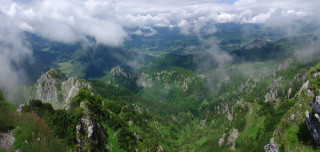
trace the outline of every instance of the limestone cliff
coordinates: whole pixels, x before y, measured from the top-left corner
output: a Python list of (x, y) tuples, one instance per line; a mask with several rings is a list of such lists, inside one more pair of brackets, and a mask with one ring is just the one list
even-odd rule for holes
[(33, 90), (31, 94), (33, 94), (31, 98), (39, 99), (40, 100), (46, 102), (50, 102), (54, 107), (55, 108), (62, 108), (66, 107), (66, 106), (74, 96), (76, 96), (80, 88), (87, 88), (91, 90), (92, 88), (89, 82), (82, 80), (80, 80), (74, 77), (68, 78), (60, 71), (56, 69), (52, 68), (47, 72), (40, 77), (34, 85), (32, 90)]

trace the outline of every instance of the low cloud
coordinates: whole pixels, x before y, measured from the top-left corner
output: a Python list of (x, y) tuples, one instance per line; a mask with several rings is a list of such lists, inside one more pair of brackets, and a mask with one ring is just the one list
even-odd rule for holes
[(0, 25), (0, 74), (0, 88), (5, 92), (7, 92), (14, 88), (14, 86), (27, 79), (24, 77), (23, 70), (20, 68), (23, 60), (27, 59), (31, 59), (32, 51), (28, 48), (29, 44), (24, 40), (24, 34), (20, 30), (17, 24), (12, 23), (9, 18), (2, 14), (0, 14), (0, 19), (2, 22)]
[[(67, 43), (72, 43), (86, 39), (88, 36), (96, 39), (97, 43), (114, 46), (120, 45), (133, 34), (149, 36), (157, 33), (152, 27), (179, 27), (181, 34), (192, 34), (200, 23), (210, 25), (218, 23), (226, 23), (230, 22), (243, 23), (255, 23), (264, 24), (268, 27), (283, 27), (299, 21), (309, 23), (313, 21), (318, 14), (317, 8), (320, 2), (308, 1), (303, 3), (299, 0), (285, 0), (281, 1), (275, 0), (239, 0), (234, 2), (218, 0), (214, 1), (199, 0), (199, 1), (186, 0), (168, 1), (170, 0), (158, 1), (152, 1), (140, 0), (134, 1), (124, 0), (120, 1), (108, 0), (70, 0), (66, 1), (62, 0), (34, 0), (29, 2), (5, 0), (2, 0), (1, 12), (11, 18), (11, 20), (17, 24), (21, 30), (31, 32), (52, 40)], [(145, 33), (134, 33), (126, 31), (127, 28), (136, 28), (140, 29)], [(150, 28), (150, 32), (143, 29)]]
[(2, 12), (5, 14), (20, 26), (20, 29), (26, 31), (34, 33), (51, 40), (66, 43), (73, 43), (86, 38), (87, 36), (96, 38), (97, 43), (113, 46), (121, 45), (128, 36), (122, 25), (118, 22), (111, 2), (105, 1), (96, 1), (92, 0), (86, 1), (74, 1), (72, 0), (68, 1), (60, 0), (56, 1), (50, 0), (42, 0), (40, 1), (33, 1), (29, 3), (13, 3), (7, 8), (2, 8)]

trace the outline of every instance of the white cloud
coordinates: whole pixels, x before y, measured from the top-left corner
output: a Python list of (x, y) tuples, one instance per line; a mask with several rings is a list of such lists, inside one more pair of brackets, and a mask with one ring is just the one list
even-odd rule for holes
[[(97, 42), (108, 45), (121, 45), (124, 40), (131, 34), (124, 30), (124, 28), (141, 28), (158, 26), (165, 27), (179, 27), (182, 34), (189, 34), (195, 29), (199, 28), (199, 23), (212, 25), (216, 23), (236, 22), (241, 23), (274, 23), (275, 18), (280, 19), (278, 25), (282, 26), (301, 18), (310, 15), (316, 16), (315, 10), (319, 3), (314, 1), (301, 2), (301, 0), (239, 0), (234, 3), (216, 3), (220, 1), (194, 0), (179, 0), (175, 1), (169, 0), (156, 1), (142, 0), (130, 1), (132, 0), (54, 0), (36, 0), (26, 3), (20, 2), (20, 3), (7, 0), (2, 0), (4, 5), (1, 7), (1, 11), (11, 17), (12, 21), (19, 25), (22, 30), (33, 32), (49, 39), (68, 43), (72, 43), (84, 39), (87, 35), (96, 38)], [(150, 33), (145, 33), (141, 35), (150, 35)], [(153, 30), (152, 34), (156, 33)]]
[(100, 1), (96, 0), (82, 1), (47, 0), (32, 1), (31, 4), (17, 3), (12, 3), (10, 7), (2, 9), (5, 14), (15, 22), (20, 25), (21, 29), (26, 31), (33, 32), (46, 38), (56, 41), (71, 43), (78, 41), (88, 36), (94, 37), (97, 41), (99, 43), (107, 45), (120, 45), (128, 35), (121, 24), (120, 24), (116, 18), (116, 14), (113, 9), (112, 1)]
[(180, 33), (184, 34), (185, 35), (191, 34), (190, 33), (190, 27), (189, 23), (185, 20), (181, 20), (178, 25), (178, 26), (180, 29)]
[(3, 90), (7, 91), (11, 89), (25, 78), (22, 73), (23, 72), (19, 67), (20, 64), (21, 66), (21, 61), (31, 56), (32, 53), (28, 46), (29, 46), (27, 42), (24, 40), (24, 36), (20, 29), (19, 28), (20, 25), (15, 23), (9, 18), (5, 15), (0, 13), (0, 18), (1, 22), (0, 27), (0, 88)]

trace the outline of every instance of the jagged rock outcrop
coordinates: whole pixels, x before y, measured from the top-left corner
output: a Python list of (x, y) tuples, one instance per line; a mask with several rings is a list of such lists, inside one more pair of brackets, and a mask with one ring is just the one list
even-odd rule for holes
[(242, 99), (244, 98), (239, 99), (241, 100), (237, 100), (236, 104), (242, 107), (243, 108), (245, 108), (246, 105), (249, 109), (249, 114), (252, 114), (252, 109), (253, 111), (252, 107), (252, 103), (246, 102)]
[(111, 73), (113, 77), (118, 76), (122, 76), (128, 78), (136, 78), (137, 76), (137, 75), (130, 72), (124, 69), (119, 66), (117, 66), (113, 68), (110, 70), (110, 74)]
[(320, 72), (315, 72), (313, 75), (315, 78), (319, 76), (320, 74)]
[(91, 90), (92, 88), (89, 82), (82, 80), (80, 80), (74, 77), (68, 78), (60, 71), (56, 69), (53, 68), (41, 76), (34, 86), (35, 90), (35, 98), (45, 102), (50, 102), (56, 108), (64, 108), (74, 96), (76, 96), (78, 92), (81, 88), (87, 88)]
[[(137, 83), (139, 76), (139, 74), (135, 74), (129, 71), (124, 69), (119, 66), (115, 66), (117, 67), (112, 68), (108, 77), (107, 83), (110, 84), (120, 84), (132, 90), (137, 90), (139, 86), (138, 87)], [(139, 83), (141, 81), (140, 79)], [(142, 81), (141, 83), (143, 83)]]
[(279, 144), (275, 143), (274, 138), (271, 138), (270, 141), (270, 143), (264, 146), (265, 151), (268, 152), (278, 152), (278, 145)]
[(220, 147), (221, 147), (224, 142), (224, 141), (226, 134), (222, 134), (224, 135), (220, 138), (219, 137), (218, 143)]
[(107, 138), (105, 134), (106, 130), (104, 127), (97, 123), (96, 122), (93, 114), (89, 108), (83, 103), (85, 102), (81, 102), (80, 107), (84, 109), (84, 114), (82, 118), (81, 119), (81, 123), (75, 127), (76, 131), (77, 150), (80, 151), (102, 151), (100, 152), (108, 151), (104, 148), (108, 146), (105, 144), (107, 140)]
[(108, 77), (107, 83), (110, 84), (120, 84), (125, 86), (130, 89), (135, 90), (136, 90), (140, 88), (148, 88), (153, 87), (154, 84), (160, 84), (164, 89), (168, 90), (174, 87), (176, 87), (182, 91), (187, 91), (190, 87), (191, 86), (195, 86), (195, 85), (198, 81), (202, 81), (202, 78), (199, 76), (190, 74), (185, 71), (173, 70), (165, 70), (160, 72), (150, 73), (133, 73), (122, 68), (118, 66), (111, 69), (110, 74)]
[(206, 124), (208, 119), (209, 111), (207, 111), (206, 114), (205, 118), (202, 120), (200, 120), (200, 122), (199, 126), (201, 130), (205, 128), (206, 128)]
[(143, 73), (142, 72), (136, 81), (136, 84), (141, 87), (151, 87), (152, 85), (152, 77), (151, 79), (150, 75)]
[(289, 59), (288, 59), (283, 63), (278, 66), (277, 72), (281, 70), (283, 70), (287, 68), (293, 63), (293, 59), (291, 58)]
[(280, 86), (279, 83), (282, 79), (281, 75), (280, 77), (273, 81), (273, 83), (269, 86), (269, 90), (265, 95), (265, 102), (272, 101), (276, 103), (279, 102), (280, 99), (278, 97), (278, 92), (277, 88)]
[(320, 145), (320, 112), (320, 91), (318, 95), (318, 96), (312, 99), (312, 113), (308, 113), (310, 112), (306, 111), (306, 124), (309, 131), (310, 131), (313, 138), (315, 142), (319, 145)]
[(230, 132), (227, 142), (228, 145), (231, 145), (231, 148), (229, 148), (233, 151), (237, 150), (235, 148), (235, 142), (239, 135), (239, 133), (237, 129), (232, 129)]
[(304, 89), (308, 89), (309, 84), (309, 80), (307, 80), (302, 86), (299, 91), (299, 96)]
[(161, 145), (157, 148), (156, 152), (163, 152), (163, 147)]
[(235, 145), (235, 143), (238, 137), (239, 137), (239, 133), (237, 129), (233, 128), (235, 129), (231, 129), (228, 136), (227, 140), (225, 142), (226, 134), (222, 134), (224, 135), (220, 138), (219, 137), (218, 143), (220, 147), (224, 145), (228, 146), (232, 146), (230, 148), (231, 151), (235, 151), (236, 150)]

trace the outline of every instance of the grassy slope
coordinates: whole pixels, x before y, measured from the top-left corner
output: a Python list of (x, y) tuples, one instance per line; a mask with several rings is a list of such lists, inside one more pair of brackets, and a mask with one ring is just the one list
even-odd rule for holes
[(61, 140), (57, 139), (51, 132), (46, 123), (37, 115), (33, 113), (24, 113), (26, 114), (17, 113), (15, 107), (4, 99), (0, 89), (0, 131), (6, 132), (10, 130), (14, 129), (13, 135), (16, 139), (13, 146), (13, 150), (20, 149), (21, 152), (28, 151), (43, 151), (47, 150), (52, 151), (66, 151), (66, 147), (62, 144), (61, 145)]

